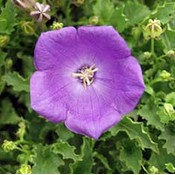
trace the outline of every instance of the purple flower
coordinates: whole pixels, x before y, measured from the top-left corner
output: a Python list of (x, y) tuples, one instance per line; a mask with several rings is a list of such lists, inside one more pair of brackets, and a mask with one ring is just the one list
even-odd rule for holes
[(65, 125), (73, 132), (89, 136), (96, 139), (105, 131), (117, 123), (121, 120), (121, 116), (131, 111), (137, 104), (144, 90), (144, 83), (140, 66), (135, 58), (131, 56), (131, 52), (123, 38), (110, 26), (87, 26), (76, 29), (73, 27), (68, 27), (58, 30), (42, 33), (35, 47), (35, 57), (34, 62), (37, 70), (33, 75), (31, 79), (31, 104), (32, 108), (47, 119), (53, 122), (65, 122)]

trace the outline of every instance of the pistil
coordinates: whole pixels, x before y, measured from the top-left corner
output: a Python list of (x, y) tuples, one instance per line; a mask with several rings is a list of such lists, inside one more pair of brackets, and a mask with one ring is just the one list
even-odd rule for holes
[(92, 84), (94, 80), (94, 75), (96, 71), (97, 73), (98, 69), (99, 68), (95, 68), (95, 64), (93, 64), (93, 65), (89, 67), (85, 66), (83, 66), (78, 72), (71, 74), (74, 76), (72, 77), (80, 78), (78, 79), (82, 80), (83, 85), (85, 89)]

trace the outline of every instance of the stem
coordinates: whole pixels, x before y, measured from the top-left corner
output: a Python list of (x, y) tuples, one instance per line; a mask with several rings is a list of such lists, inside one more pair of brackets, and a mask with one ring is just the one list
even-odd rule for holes
[(155, 56), (154, 45), (154, 38), (151, 38), (151, 53), (154, 57)]

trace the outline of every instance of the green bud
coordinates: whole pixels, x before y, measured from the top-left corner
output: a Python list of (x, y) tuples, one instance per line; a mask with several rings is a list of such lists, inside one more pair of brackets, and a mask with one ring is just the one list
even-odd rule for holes
[(146, 39), (149, 38), (158, 38), (163, 32), (163, 28), (162, 30), (160, 20), (155, 19), (153, 20), (151, 19), (147, 22), (149, 23), (145, 26), (147, 27), (144, 27), (144, 35)]
[(164, 103), (164, 108), (167, 113), (171, 115), (171, 114), (175, 112), (173, 106), (169, 103)]
[(14, 150), (16, 148), (16, 144), (12, 141), (4, 140), (4, 143), (2, 145), (3, 150), (6, 152), (8, 152)]
[(63, 28), (63, 23), (61, 23), (54, 21), (51, 27), (52, 30), (57, 30)]
[(147, 52), (142, 53), (144, 54), (144, 58), (147, 59), (149, 59), (151, 57), (151, 53), (147, 51)]
[(158, 174), (159, 173), (159, 169), (154, 166), (152, 166), (149, 168), (150, 174)]
[(170, 50), (165, 54), (169, 57), (175, 57), (175, 51), (174, 50)]
[(83, 5), (85, 0), (72, 0), (72, 4), (76, 5), (78, 7), (82, 5), (82, 3)]
[(22, 164), (20, 168), (20, 169), (17, 170), (17, 174), (32, 174), (32, 170), (30, 165), (24, 164)]
[(6, 60), (5, 65), (7, 70), (10, 70), (13, 64), (13, 60), (9, 58), (7, 59)]
[(18, 124), (19, 128), (16, 134), (17, 134), (17, 136), (21, 139), (23, 139), (24, 135), (26, 131), (26, 127), (24, 122), (23, 121)]
[(5, 47), (7, 44), (9, 40), (8, 36), (6, 35), (0, 35), (0, 48)]
[(99, 20), (99, 17), (97, 16), (93, 16), (89, 18), (89, 23), (90, 25), (94, 25), (98, 24)]
[(33, 35), (35, 32), (34, 27), (32, 22), (28, 22), (24, 21), (26, 22), (21, 22), (21, 27), (24, 33), (24, 34), (29, 35)]
[(160, 73), (160, 77), (165, 80), (168, 80), (171, 76), (171, 74), (165, 70), (164, 70)]

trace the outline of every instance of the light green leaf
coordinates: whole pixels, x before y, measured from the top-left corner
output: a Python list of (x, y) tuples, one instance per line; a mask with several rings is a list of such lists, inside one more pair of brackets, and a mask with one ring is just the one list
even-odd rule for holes
[(165, 32), (161, 35), (162, 43), (165, 49), (164, 50), (165, 54), (166, 53), (170, 50), (171, 50), (175, 49), (175, 31), (166, 30), (166, 32)]
[(22, 91), (29, 92), (29, 80), (25, 79), (20, 75), (16, 72), (12, 72), (14, 73), (10, 73), (3, 76), (3, 82), (4, 80), (7, 84), (8, 85), (13, 87), (14, 91), (20, 92)]
[(139, 3), (136, 1), (128, 1), (125, 3), (124, 14), (125, 14), (127, 19), (128, 19), (128, 25), (130, 26), (134, 26), (132, 25), (138, 24), (151, 14), (151, 12), (146, 5)]
[(36, 156), (35, 154), (34, 161), (35, 163), (33, 167), (32, 168), (32, 173), (37, 174), (58, 174), (59, 172), (58, 168), (59, 166), (64, 165), (64, 163), (60, 157), (51, 151), (50, 147), (46, 146), (42, 146), (41, 143), (39, 146), (38, 144), (35, 150), (34, 149)]
[[(170, 126), (167, 126), (164, 131), (165, 132), (163, 132), (160, 134), (159, 139), (162, 139), (166, 141), (164, 145), (163, 144), (163, 148), (166, 148), (169, 155), (171, 153), (175, 155), (175, 131), (174, 133), (173, 129), (170, 128)], [(175, 125), (171, 126), (172, 127), (175, 127), (173, 126)]]
[(7, 99), (5, 99), (1, 101), (0, 116), (0, 123), (3, 124), (17, 124), (20, 120), (20, 118), (14, 109), (12, 105), (12, 104), (9, 99), (5, 98)]
[(114, 5), (111, 0), (107, 0), (103, 1), (101, 0), (97, 0), (94, 6), (93, 5), (93, 9), (94, 15), (101, 17), (100, 18), (103, 22), (104, 23), (106, 24), (107, 23), (109, 24), (110, 22), (109, 21), (114, 11)]
[(175, 105), (175, 92), (172, 92), (168, 94), (165, 99), (166, 102), (172, 104), (174, 107)]
[(8, 0), (6, 4), (5, 8), (2, 9), (2, 13), (0, 15), (0, 33), (4, 33), (9, 34), (13, 31), (13, 28), (16, 23), (16, 15), (15, 8), (11, 1), (9, 0)]
[(111, 19), (110, 20), (111, 24), (116, 27), (117, 31), (120, 32), (121, 32), (125, 29), (127, 25), (127, 21), (126, 17), (123, 12), (124, 6), (119, 7), (121, 8), (116, 8), (112, 15)]
[(165, 2), (164, 5), (158, 7), (154, 13), (153, 14), (152, 18), (156, 18), (161, 21), (162, 24), (164, 24), (168, 23), (171, 19), (170, 15), (173, 13), (174, 13), (175, 8), (175, 4), (174, 2), (170, 2), (170, 3)]
[(91, 142), (93, 141), (89, 139), (84, 137), (83, 140), (83, 144), (81, 148), (81, 153), (82, 161), (77, 161), (71, 165), (71, 170), (73, 174), (87, 174), (91, 173), (93, 162), (92, 147)]
[(120, 151), (120, 155), (119, 156), (121, 161), (125, 162), (126, 166), (127, 166), (128, 170), (132, 170), (135, 174), (139, 174), (140, 168), (141, 170), (142, 156), (142, 152), (140, 148), (138, 147), (134, 141), (130, 141), (128, 140), (123, 143), (125, 143)]
[(57, 154), (61, 154), (63, 157), (63, 159), (73, 159), (75, 161), (81, 160), (80, 156), (76, 154), (75, 153), (75, 147), (68, 144), (68, 142), (61, 141), (57, 141), (59, 142), (53, 144), (52, 147), (53, 152)]
[(145, 131), (142, 123), (132, 121), (130, 118), (126, 117), (124, 117), (121, 122), (110, 130), (111, 134), (111, 135), (115, 136), (116, 135), (121, 131), (122, 131), (126, 132), (128, 136), (129, 136), (131, 140), (133, 139), (137, 140), (138, 143), (142, 149), (147, 148), (152, 149), (154, 152), (158, 152), (158, 148), (156, 143), (152, 141), (152, 140), (148, 132)]

